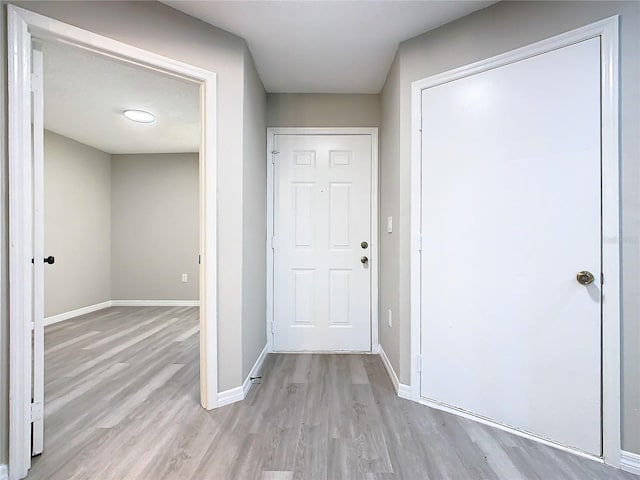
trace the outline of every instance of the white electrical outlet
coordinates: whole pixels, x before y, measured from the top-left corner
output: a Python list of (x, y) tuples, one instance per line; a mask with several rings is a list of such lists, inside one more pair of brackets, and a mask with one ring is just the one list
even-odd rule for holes
[(391, 328), (392, 326), (392, 310), (390, 309), (388, 309), (388, 327)]
[(184, 273), (183, 273), (181, 277), (181, 280), (183, 283), (187, 283), (188, 281), (188, 274)]
[(392, 233), (393, 229), (393, 225), (392, 216), (389, 216), (387, 219), (387, 231), (388, 233)]

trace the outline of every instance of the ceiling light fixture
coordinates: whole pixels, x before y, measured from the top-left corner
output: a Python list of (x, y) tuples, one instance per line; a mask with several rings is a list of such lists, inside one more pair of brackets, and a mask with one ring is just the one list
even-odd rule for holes
[(148, 112), (140, 110), (126, 110), (122, 113), (125, 117), (132, 121), (140, 123), (145, 123), (149, 124), (151, 123), (155, 123), (156, 119), (154, 115)]

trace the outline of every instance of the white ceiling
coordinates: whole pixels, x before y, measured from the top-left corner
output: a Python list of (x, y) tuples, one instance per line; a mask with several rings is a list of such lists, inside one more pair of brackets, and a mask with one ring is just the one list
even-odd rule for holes
[[(246, 39), (262, 80), (268, 92), (309, 93), (379, 93), (400, 42), (487, 6), (496, 1), (407, 1), (403, 0), (341, 1), (195, 1), (165, 0), (166, 4)], [(44, 52), (45, 128), (109, 153), (151, 153), (196, 152), (200, 147), (199, 86), (186, 81), (69, 46), (45, 42), (42, 46)], [(124, 109), (141, 109), (155, 114), (158, 122), (148, 125), (134, 123), (122, 116)]]
[[(46, 129), (112, 154), (197, 152), (199, 148), (200, 126), (199, 99), (199, 88), (196, 84), (140, 67), (124, 63), (70, 46), (45, 42), (42, 46), (44, 57), (44, 124)], [(141, 109), (154, 114), (158, 120), (153, 124), (139, 124), (126, 119), (121, 113), (126, 109)]]
[(241, 37), (246, 40), (265, 88), (270, 92), (305, 93), (380, 93), (399, 43), (492, 4), (497, 1), (437, 1), (433, 0), (413, 1), (400, 0), (354, 1), (242, 1), (202, 1), (162, 0), (167, 5)]

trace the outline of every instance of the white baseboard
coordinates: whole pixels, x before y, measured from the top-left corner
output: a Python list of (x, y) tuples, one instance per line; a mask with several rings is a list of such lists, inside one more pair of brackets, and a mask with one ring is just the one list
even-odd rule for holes
[(400, 384), (397, 376), (381, 344), (379, 347), (379, 354), (381, 358), (387, 372), (392, 382), (394, 389), (398, 394), (399, 390), (399, 386)]
[(46, 326), (83, 315), (114, 306), (114, 307), (131, 306), (155, 306), (178, 307), (184, 306), (189, 307), (200, 306), (199, 300), (111, 300), (80, 308), (44, 318), (44, 325)]
[(178, 307), (184, 306), (187, 307), (192, 307), (199, 306), (200, 304), (199, 300), (112, 300), (111, 303), (113, 307), (134, 306), (136, 307), (141, 306), (155, 306)]
[(46, 326), (60, 322), (69, 319), (110, 307), (113, 303), (110, 301), (106, 301), (97, 304), (91, 305), (48, 317), (44, 318), (44, 325)]
[(7, 465), (1, 464), (0, 465), (0, 480), (8, 480), (8, 469)]
[(383, 345), (379, 345), (378, 350), (383, 363), (388, 374), (392, 382), (394, 389), (399, 397), (406, 399), (411, 400), (411, 387), (408, 385), (400, 383), (398, 378), (382, 346)]
[(218, 403), (217, 407), (222, 407), (226, 405), (240, 401), (244, 400), (243, 386), (239, 386), (218, 393)]
[(247, 377), (243, 383), (243, 398), (245, 398), (249, 391), (252, 385), (251, 378), (257, 376), (261, 369), (268, 352), (267, 345), (265, 345), (249, 373)]
[(622, 470), (636, 475), (640, 475), (640, 455), (630, 452), (622, 451), (620, 465)]
[(399, 397), (404, 399), (411, 400), (412, 400), (412, 396), (411, 387), (410, 385), (402, 384), (400, 383), (398, 387), (398, 391), (397, 393)]
[(250, 389), (252, 384), (251, 381), (251, 377), (254, 377), (261, 369), (268, 352), (267, 345), (265, 345), (242, 385), (218, 393), (218, 407), (220, 407), (233, 403), (244, 400)]

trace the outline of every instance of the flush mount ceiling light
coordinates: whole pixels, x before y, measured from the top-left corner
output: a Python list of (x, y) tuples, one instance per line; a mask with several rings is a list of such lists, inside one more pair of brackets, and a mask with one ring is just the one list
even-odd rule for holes
[(154, 115), (148, 112), (140, 110), (125, 110), (123, 113), (124, 116), (130, 120), (140, 123), (155, 123), (156, 119)]

